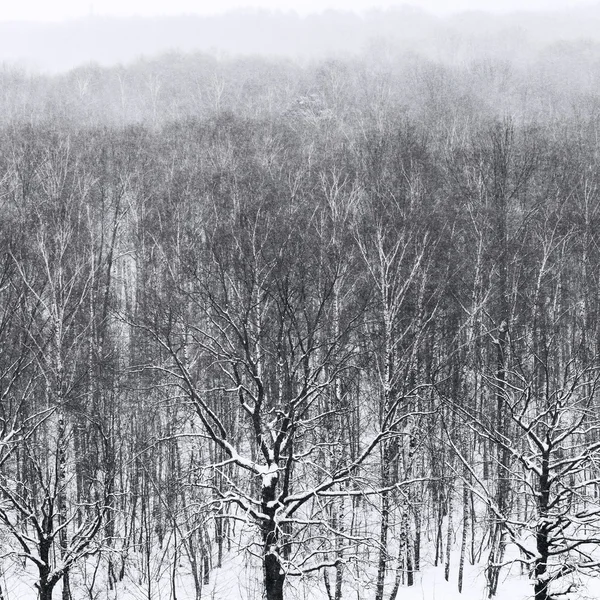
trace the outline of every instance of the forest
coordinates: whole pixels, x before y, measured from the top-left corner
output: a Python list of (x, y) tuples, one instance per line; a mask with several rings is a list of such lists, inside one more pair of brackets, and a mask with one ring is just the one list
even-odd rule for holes
[(309, 60), (174, 52), (110, 68), (91, 64), (50, 76), (4, 65), (0, 81), (0, 600), (178, 600), (225, 599), (386, 600), (428, 598), (423, 587), (436, 570), (446, 597), (552, 600), (598, 597), (600, 515), (600, 53), (593, 43), (557, 44), (522, 62), (491, 56), (442, 62), (378, 41), (357, 55)]

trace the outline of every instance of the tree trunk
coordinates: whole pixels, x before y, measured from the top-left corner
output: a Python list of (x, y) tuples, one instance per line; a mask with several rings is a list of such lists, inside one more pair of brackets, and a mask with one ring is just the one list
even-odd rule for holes
[(62, 600), (71, 600), (70, 581), (69, 572), (65, 570), (65, 573), (63, 577), (63, 581), (62, 586), (63, 584), (62, 593)]
[(486, 573), (488, 584), (488, 598), (496, 596), (501, 568), (500, 566), (503, 561), (506, 547), (506, 534), (503, 522), (497, 522), (493, 527), (492, 538), (490, 544), (490, 551)]
[(413, 548), (414, 556), (414, 563), (413, 567), (414, 571), (420, 571), (420, 563), (421, 547), (421, 514), (419, 506), (414, 506), (414, 514), (415, 532)]
[[(53, 590), (57, 581), (49, 581), (48, 576), (50, 573), (50, 569), (47, 564), (43, 567), (39, 567), (39, 579), (36, 585), (38, 589), (38, 600), (52, 600)], [(44, 552), (45, 548), (41, 548), (40, 555), (46, 554), (47, 557), (50, 552)]]
[(444, 572), (445, 580), (449, 582), (450, 570), (451, 550), (452, 546), (453, 526), (453, 490), (449, 488), (448, 509), (447, 536), (446, 544), (446, 548), (445, 567)]
[(323, 568), (323, 578), (328, 600), (334, 600), (334, 596), (332, 595), (331, 586), (330, 582), (329, 575), (327, 568)]
[(262, 522), (263, 552), (263, 564), (264, 584), (266, 600), (283, 600), (283, 589), (285, 580), (285, 576), (279, 556), (279, 535), (275, 518), (275, 504), (277, 481), (278, 479), (276, 475), (271, 475), (270, 481), (263, 482), (262, 493), (262, 512), (269, 518)]
[(549, 469), (550, 449), (542, 454), (542, 465), (541, 474), (539, 482), (538, 510), (540, 523), (536, 533), (536, 548), (538, 556), (535, 565), (535, 571), (534, 596), (535, 600), (548, 600), (549, 596), (548, 586), (549, 582), (546, 575), (549, 555), (549, 525), (547, 520), (550, 497), (550, 476)]
[(52, 600), (52, 596), (54, 587), (53, 585), (46, 585), (41, 583), (38, 586), (38, 596), (39, 600)]
[(412, 548), (408, 512), (408, 507), (406, 507), (403, 516), (403, 551), (405, 555), (406, 569), (406, 583), (407, 587), (412, 587), (414, 584), (414, 566), (412, 552)]
[(380, 545), (375, 600), (382, 600), (384, 592), (386, 568), (387, 562), (387, 541), (389, 525), (389, 513), (390, 511), (389, 492), (384, 490), (381, 495), (381, 520), (379, 542)]
[(285, 580), (285, 575), (282, 570), (280, 561), (277, 552), (277, 536), (273, 521), (267, 521), (263, 529), (264, 550), (263, 558), (264, 584), (267, 600), (283, 600), (283, 588)]
[(548, 556), (548, 532), (547, 527), (544, 523), (539, 529), (536, 535), (536, 541), (539, 557), (536, 561), (535, 571), (534, 596), (535, 600), (549, 600), (548, 580), (546, 576)]
[[(38, 566), (39, 578), (36, 586), (38, 589), (38, 596), (39, 600), (52, 600), (52, 593), (57, 580), (49, 581), (50, 569), (50, 562), (51, 546), (52, 542), (48, 538), (40, 540), (39, 548), (39, 555), (42, 562), (43, 566)], [(48, 523), (49, 527), (51, 531), (51, 523)], [(48, 531), (45, 532), (47, 535)]]
[(462, 527), (462, 533), (460, 554), (458, 576), (458, 592), (462, 593), (465, 558), (468, 534), (469, 510), (469, 496), (466, 478), (463, 482), (463, 504)]

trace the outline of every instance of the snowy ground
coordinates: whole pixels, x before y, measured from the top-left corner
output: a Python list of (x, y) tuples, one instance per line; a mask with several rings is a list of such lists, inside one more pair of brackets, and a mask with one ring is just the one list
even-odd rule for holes
[[(181, 572), (173, 579), (171, 570), (167, 562), (161, 561), (164, 566), (156, 569), (150, 583), (139, 575), (133, 577), (134, 567), (130, 568), (130, 574), (113, 590), (109, 590), (101, 562), (95, 574), (93, 589), (89, 586), (94, 576), (94, 563), (90, 563), (85, 573), (81, 569), (73, 575), (72, 591), (74, 600), (196, 600), (192, 577)], [(444, 566), (426, 565), (415, 577), (415, 586), (401, 588), (398, 600), (487, 600), (484, 574), (485, 564), (465, 565), (463, 590), (460, 595), (457, 588), (458, 556), (453, 556), (450, 579), (447, 583), (444, 578)], [(209, 584), (202, 588), (202, 598), (208, 600), (261, 600), (261, 571), (257, 564), (249, 564), (243, 554), (232, 557), (224, 562), (223, 567), (212, 571)], [(7, 600), (36, 600), (37, 594), (34, 585), (34, 573), (30, 568), (24, 569), (20, 562), (6, 562), (1, 582)], [(531, 600), (533, 593), (532, 581), (525, 574), (521, 574), (518, 565), (503, 570), (496, 600)], [(311, 579), (291, 578), (286, 592), (286, 600), (327, 600), (321, 576), (314, 575)], [(370, 600), (374, 597), (373, 576), (357, 573), (357, 577), (347, 577), (349, 585), (344, 589), (343, 600)], [(600, 600), (600, 580), (587, 577), (578, 581), (578, 591), (562, 596), (560, 600)], [(62, 596), (60, 583), (53, 594), (57, 600)]]
[[(403, 587), (398, 596), (399, 600), (488, 600), (483, 565), (465, 565), (462, 594), (457, 591), (457, 569), (454, 569), (447, 583), (444, 578), (444, 566), (427, 566), (415, 578), (415, 585), (411, 587)], [(260, 574), (245, 568), (239, 564), (231, 563), (213, 574), (211, 584), (205, 588), (206, 598), (217, 600), (259, 600)], [(533, 596), (533, 588), (531, 580), (525, 575), (521, 576), (518, 567), (505, 570), (501, 579), (496, 600), (531, 600)], [(292, 582), (294, 589), (288, 589), (287, 597), (291, 600), (328, 600), (321, 581)], [(600, 600), (600, 580), (587, 578), (581, 585), (577, 593), (573, 593), (563, 598), (567, 600)], [(343, 598), (347, 600), (371, 600), (374, 596), (374, 590), (354, 582), (352, 590), (346, 589)]]

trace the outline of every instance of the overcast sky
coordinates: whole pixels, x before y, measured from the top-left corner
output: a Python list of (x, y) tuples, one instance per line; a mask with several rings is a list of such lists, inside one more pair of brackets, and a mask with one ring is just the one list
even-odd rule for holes
[[(321, 11), (327, 8), (362, 11), (376, 7), (398, 6), (407, 3), (396, 0), (146, 0), (0, 0), (0, 21), (24, 20), (53, 21), (83, 17), (92, 15), (130, 16), (134, 15), (149, 16), (169, 15), (190, 13), (199, 14), (212, 14), (249, 6), (270, 9), (294, 10), (302, 14)], [(507, 12), (515, 10), (532, 10), (569, 8), (594, 4), (598, 4), (599, 0), (411, 0), (409, 4), (440, 14), (464, 10), (475, 9), (497, 12)]]

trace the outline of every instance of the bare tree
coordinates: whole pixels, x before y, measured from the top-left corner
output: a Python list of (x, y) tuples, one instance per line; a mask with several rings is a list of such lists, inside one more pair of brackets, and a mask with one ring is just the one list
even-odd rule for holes
[[(29, 234), (11, 249), (10, 256), (18, 288), (23, 290), (23, 299), (19, 304), (17, 314), (29, 360), (28, 412), (35, 416), (47, 415), (21, 442), (20, 453), (22, 471), (6, 470), (0, 484), (5, 503), (0, 509), (0, 518), (16, 542), (16, 553), (33, 562), (40, 571), (37, 584), (40, 598), (49, 599), (56, 584), (63, 580), (63, 600), (70, 599), (69, 573), (73, 564), (97, 549), (95, 541), (106, 512), (107, 502), (112, 490), (112, 473), (96, 471), (86, 473), (83, 498), (76, 464), (85, 457), (74, 455), (74, 424), (81, 418), (91, 419), (85, 412), (85, 401), (90, 373), (90, 332), (93, 320), (90, 306), (92, 283), (95, 272), (84, 203), (89, 190), (87, 178), (79, 172), (71, 154), (71, 145), (68, 137), (51, 138), (40, 154), (31, 190), (23, 199)], [(101, 440), (99, 452), (105, 453), (107, 440), (101, 422), (94, 423)]]

